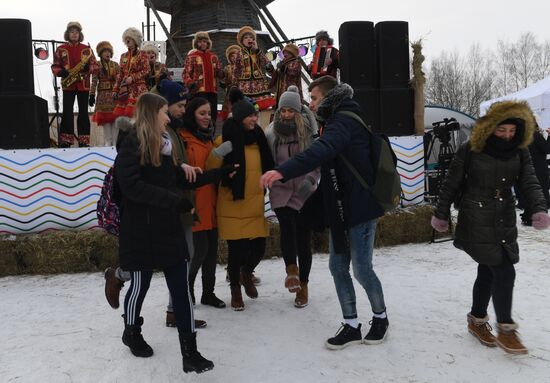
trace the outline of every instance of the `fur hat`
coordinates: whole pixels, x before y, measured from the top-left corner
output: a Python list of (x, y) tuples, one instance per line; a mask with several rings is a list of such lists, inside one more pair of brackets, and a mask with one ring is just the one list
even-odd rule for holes
[(317, 45), (320, 39), (325, 39), (328, 41), (328, 45), (332, 45), (333, 43), (333, 39), (329, 36), (328, 32), (324, 30), (321, 30), (316, 33), (315, 38), (316, 43)]
[(286, 51), (290, 53), (295, 57), (299, 57), (299, 49), (295, 44), (289, 43), (291, 44), (287, 44), (283, 49), (283, 52)]
[(196, 32), (192, 41), (192, 48), (197, 49), (198, 49), (198, 41), (202, 39), (203, 39), (207, 40), (208, 44), (207, 45), (207, 49), (211, 49), (212, 47), (212, 42), (209, 36), (208, 32), (200, 31)]
[(131, 27), (126, 29), (123, 33), (122, 37), (122, 41), (125, 42), (126, 38), (131, 38), (135, 42), (137, 47), (139, 47), (143, 41), (143, 37), (141, 32), (137, 29), (133, 27)]
[(238, 44), (242, 46), (243, 45), (242, 42), (243, 39), (246, 34), (252, 34), (256, 40), (256, 33), (252, 27), (248, 26), (243, 26), (239, 31), (237, 34), (237, 40)]
[(158, 84), (157, 89), (158, 93), (167, 100), (169, 105), (188, 99), (189, 92), (187, 88), (181, 84), (177, 82), (168, 79), (164, 79)]
[(245, 97), (241, 90), (236, 87), (231, 89), (229, 95), (229, 99), (231, 104), (232, 116), (235, 121), (241, 122), (247, 117), (258, 112), (258, 106), (251, 98)]
[(79, 32), (79, 42), (82, 42), (84, 37), (82, 31), (82, 27), (80, 23), (76, 21), (70, 21), (67, 25), (66, 30), (64, 33), (64, 37), (65, 41), (69, 41), (69, 30), (72, 28), (76, 28)]
[(151, 41), (145, 41), (141, 46), (141, 50), (145, 52), (155, 52), (155, 53), (158, 57), (159, 51), (158, 46), (153, 42)]
[(236, 45), (230, 45), (230, 46), (226, 48), (225, 53), (226, 58), (229, 63), (230, 61), (230, 56), (233, 52), (237, 52), (241, 50), (240, 46)]
[(485, 146), (487, 140), (495, 131), (498, 125), (509, 122), (517, 125), (523, 122), (525, 127), (523, 131), (523, 138), (518, 148), (526, 148), (532, 142), (535, 129), (535, 119), (529, 105), (524, 101), (503, 101), (492, 104), (485, 115), (478, 119), (472, 131), (470, 142), (472, 152), (482, 152)]
[(279, 100), (278, 108), (290, 108), (298, 112), (302, 111), (301, 110), (301, 100), (298, 87), (292, 84), (281, 96)]
[(110, 42), (106, 41), (102, 41), (98, 43), (96, 47), (96, 52), (100, 57), (104, 50), (109, 50), (112, 56), (114, 53), (113, 47)]

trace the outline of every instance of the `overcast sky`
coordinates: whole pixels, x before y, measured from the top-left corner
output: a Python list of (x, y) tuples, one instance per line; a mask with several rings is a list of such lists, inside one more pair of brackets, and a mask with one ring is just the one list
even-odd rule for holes
[[(522, 32), (532, 31), (540, 41), (550, 40), (550, 1), (546, 0), (464, 0), (460, 1), (436, 0), (404, 0), (400, 1), (386, 0), (373, 1), (367, 0), (276, 0), (267, 7), (290, 39), (313, 35), (318, 29), (326, 29), (333, 37), (337, 38), (339, 25), (344, 21), (366, 20), (375, 22), (389, 20), (403, 20), (409, 22), (409, 36), (411, 41), (422, 38), (424, 42), (424, 55), (428, 58), (437, 56), (442, 50), (466, 52), (473, 42), (479, 42), (483, 48), (493, 49), (499, 39), (515, 41)], [(32, 21), (33, 39), (62, 40), (67, 21), (77, 20), (82, 24), (86, 42), (93, 47), (101, 40), (108, 40), (113, 43), (117, 60), (125, 48), (121, 40), (121, 34), (130, 25), (140, 29), (146, 13), (143, 0), (95, 0), (91, 1), (65, 0), (22, 0), (14, 1), (2, 0), (1, 18), (25, 18)], [(35, 72), (37, 76), (36, 93), (48, 99), (50, 82), (44, 74), (49, 70), (49, 63), (35, 61)], [(161, 28), (157, 27), (157, 40), (165, 39)], [(164, 20), (169, 28), (170, 16), (164, 15)]]

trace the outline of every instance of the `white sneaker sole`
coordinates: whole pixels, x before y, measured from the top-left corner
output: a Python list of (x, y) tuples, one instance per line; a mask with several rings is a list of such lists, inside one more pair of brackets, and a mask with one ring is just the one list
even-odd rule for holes
[(362, 340), (359, 340), (355, 341), (351, 341), (346, 343), (342, 345), (335, 345), (328, 343), (328, 341), (325, 342), (325, 347), (330, 350), (341, 350), (349, 346), (354, 345), (361, 344), (362, 342)]

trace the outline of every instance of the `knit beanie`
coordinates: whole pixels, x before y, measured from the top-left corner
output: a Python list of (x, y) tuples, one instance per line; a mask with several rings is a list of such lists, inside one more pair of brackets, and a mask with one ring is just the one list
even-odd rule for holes
[(163, 79), (157, 87), (158, 93), (167, 100), (169, 105), (179, 102), (188, 98), (188, 89), (179, 83), (177, 82), (166, 79)]
[(245, 97), (241, 90), (235, 87), (230, 92), (229, 97), (231, 104), (232, 117), (236, 122), (241, 122), (247, 117), (258, 112), (258, 106), (251, 98)]
[(301, 110), (301, 100), (298, 87), (292, 84), (280, 97), (278, 107), (281, 108), (290, 108), (298, 112), (302, 111)]

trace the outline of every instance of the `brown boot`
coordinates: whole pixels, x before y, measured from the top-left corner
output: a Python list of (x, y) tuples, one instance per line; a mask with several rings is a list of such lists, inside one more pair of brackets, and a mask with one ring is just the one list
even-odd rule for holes
[[(177, 324), (176, 320), (175, 315), (173, 312), (167, 311), (166, 314), (166, 326), (169, 327), (177, 327)], [(194, 320), (195, 328), (204, 328), (207, 326), (207, 322), (203, 320), (197, 319)]]
[(512, 354), (528, 354), (527, 348), (522, 344), (517, 332), (518, 325), (515, 323), (509, 324), (501, 323), (497, 323), (497, 332), (498, 332), (496, 340), (497, 345), (501, 347), (505, 352)]
[(252, 279), (253, 274), (243, 271), (241, 271), (240, 277), (240, 281), (244, 288), (247, 296), (253, 299), (255, 299), (258, 297), (258, 293), (256, 288)]
[(306, 282), (300, 282), (301, 289), (296, 293), (295, 304), (294, 302), (295, 307), (300, 308), (306, 307), (308, 304), (308, 283)]
[(286, 271), (287, 275), (285, 279), (285, 288), (287, 288), (291, 293), (295, 293), (299, 291), (301, 287), (300, 288), (300, 283), (298, 266), (294, 264), (291, 264), (286, 267)]
[(483, 344), (489, 347), (496, 347), (496, 338), (491, 332), (492, 329), (488, 322), (489, 318), (487, 315), (483, 318), (478, 318), (474, 316), (469, 312), (467, 315), (468, 331), (475, 337)]
[(124, 282), (120, 280), (116, 277), (116, 271), (113, 267), (109, 267), (104, 271), (105, 285), (105, 295), (108, 302), (113, 309), (117, 309), (119, 306), (119, 300), (120, 290), (122, 289)]
[(242, 286), (239, 285), (235, 286), (231, 286), (231, 306), (234, 311), (243, 311), (244, 309), (244, 303), (242, 297), (241, 287)]

